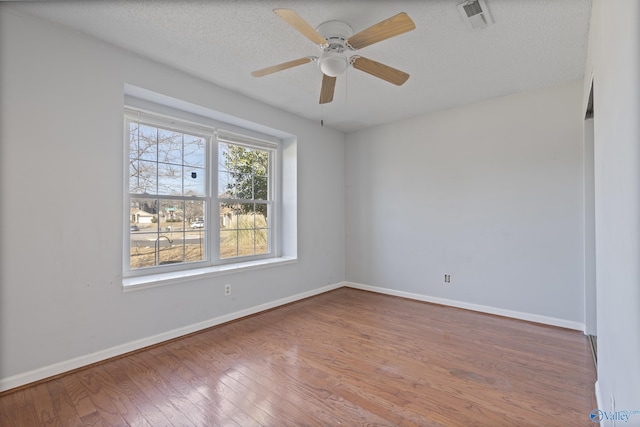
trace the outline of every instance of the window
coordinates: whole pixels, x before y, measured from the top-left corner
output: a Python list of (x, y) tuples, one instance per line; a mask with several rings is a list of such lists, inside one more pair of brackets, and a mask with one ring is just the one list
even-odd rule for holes
[(220, 225), (219, 247), (221, 259), (268, 254), (270, 250), (270, 218), (271, 204), (269, 186), (269, 170), (272, 163), (272, 152), (265, 149), (219, 141), (218, 146), (218, 190)]
[(127, 152), (127, 192), (125, 234), (125, 276), (136, 276), (255, 260), (275, 256), (275, 189), (274, 182), (278, 143), (218, 128), (130, 109), (125, 109), (125, 142)]

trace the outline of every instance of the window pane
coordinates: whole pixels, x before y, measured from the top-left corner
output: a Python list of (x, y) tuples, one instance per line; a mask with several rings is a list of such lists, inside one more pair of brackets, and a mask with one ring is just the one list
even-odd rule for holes
[(268, 200), (268, 179), (266, 176), (262, 176), (256, 175), (258, 176), (254, 176), (254, 194), (253, 199), (258, 200)]
[(238, 218), (241, 213), (236, 205), (233, 205), (225, 203), (220, 203), (220, 258), (222, 259), (234, 257), (238, 257)]
[[(223, 194), (228, 197), (242, 199), (254, 199), (256, 195), (262, 199), (266, 199), (267, 195), (268, 181), (267, 177), (268, 163), (268, 152), (236, 145), (221, 143), (219, 151), (219, 195)], [(256, 177), (260, 177), (257, 181), (256, 182)]]
[(255, 254), (255, 234), (254, 230), (248, 230), (242, 229), (238, 231), (238, 256), (247, 256)]
[(253, 204), (240, 204), (241, 208), (235, 212), (235, 216), (236, 224), (238, 229), (251, 229), (255, 228), (255, 212), (253, 208)]
[(235, 257), (237, 256), (237, 230), (225, 230), (220, 232), (220, 258), (223, 259)]
[(182, 186), (182, 166), (172, 164), (158, 163), (158, 194), (163, 195), (175, 195), (179, 196), (183, 195)]
[(265, 254), (270, 252), (270, 228), (267, 215), (268, 209), (268, 205), (264, 204), (255, 204), (255, 236), (256, 246), (255, 248), (256, 254)]
[(145, 125), (139, 125), (138, 128), (139, 139), (138, 140), (138, 148), (137, 157), (141, 159), (157, 161), (157, 128)]
[(252, 176), (249, 174), (244, 174), (232, 171), (221, 171), (219, 175), (218, 189), (220, 198), (248, 199), (252, 198), (253, 187)]
[(207, 253), (206, 247), (208, 240), (206, 231), (208, 227), (205, 221), (206, 206), (204, 201), (185, 201), (185, 262), (193, 262), (205, 260)]
[(232, 224), (233, 224), (233, 213), (234, 211), (232, 207), (224, 203), (220, 203), (220, 209), (219, 213), (220, 217), (220, 229), (227, 229), (234, 228)]
[(257, 254), (265, 254), (269, 253), (269, 230), (265, 228), (257, 228), (255, 231), (255, 237), (256, 241), (255, 252)]
[(220, 144), (225, 146), (221, 149), (222, 153), (220, 160), (224, 166), (224, 170), (228, 170), (234, 173), (247, 173), (251, 172), (251, 165), (253, 162), (253, 153), (250, 148), (229, 144)]
[(253, 165), (253, 170), (254, 174), (259, 175), (266, 176), (268, 173), (268, 163), (269, 155), (267, 151), (255, 150), (255, 157)]
[(185, 262), (197, 262), (206, 260), (206, 244), (207, 240), (204, 228), (196, 228), (186, 233), (185, 246)]
[(185, 209), (183, 201), (160, 199), (159, 228), (156, 245), (157, 251), (157, 265), (162, 265), (185, 262), (185, 235), (184, 212)]
[(206, 141), (203, 137), (198, 137), (184, 134), (184, 164), (193, 167), (204, 168), (206, 164)]
[(268, 217), (268, 213), (270, 209), (270, 206), (266, 204), (262, 204), (256, 203), (255, 207), (256, 211), (256, 227), (270, 228)]
[[(185, 220), (190, 226), (192, 228), (205, 228), (205, 201), (197, 201), (189, 200), (185, 202)], [(197, 223), (195, 227), (192, 225), (196, 222), (202, 222), (202, 227)]]
[(246, 256), (269, 253), (269, 237), (270, 230), (266, 216), (267, 208), (266, 204), (241, 203), (232, 205), (227, 203), (220, 203), (220, 254), (221, 258), (228, 258), (240, 256)]
[(207, 237), (204, 223), (205, 201), (181, 201), (162, 199), (132, 199), (130, 226), (130, 268), (134, 269), (187, 262), (185, 263), (202, 261), (207, 259)]
[(147, 198), (131, 198), (130, 203), (130, 268), (133, 269), (146, 267), (150, 267), (156, 265), (156, 249), (155, 245), (158, 234), (158, 200)]
[(266, 204), (255, 204), (256, 216), (256, 227), (270, 228), (268, 224), (268, 219), (269, 206)]
[(136, 160), (131, 160), (129, 166), (129, 189), (130, 193), (147, 194), (157, 194), (157, 163), (155, 162)]
[(217, 167), (218, 171), (228, 171), (227, 165), (229, 164), (228, 159), (228, 157), (229, 145), (225, 143), (220, 142), (218, 145), (218, 163)]
[(196, 196), (205, 197), (205, 186), (206, 170), (201, 168), (190, 167), (192, 168), (185, 168), (184, 187), (184, 195), (189, 196)]
[(218, 174), (218, 198), (231, 198), (235, 193), (235, 183), (231, 177), (229, 171), (220, 171)]
[(158, 129), (158, 162), (169, 163), (179, 165), (183, 165), (182, 152), (182, 134), (162, 129)]
[(129, 159), (136, 159), (139, 157), (138, 150), (138, 123), (129, 123)]
[(160, 227), (160, 231), (154, 241), (156, 250), (157, 260), (157, 265), (165, 265), (169, 264), (180, 263), (184, 261), (184, 233), (180, 226), (170, 222), (166, 227)]
[(159, 220), (160, 231), (170, 232), (184, 229), (184, 202), (176, 200), (168, 200), (160, 199), (160, 210), (159, 214), (160, 222)]
[(252, 203), (241, 203), (234, 205), (234, 215), (233, 220), (234, 228), (240, 229), (253, 228), (254, 224), (254, 211)]
[(135, 269), (156, 266), (156, 249), (155, 245), (157, 236), (157, 233), (148, 233), (141, 231), (131, 231), (130, 236), (130, 268)]
[(247, 173), (231, 172), (232, 177), (235, 181), (235, 191), (234, 198), (243, 199), (253, 199), (253, 179), (252, 175)]
[(150, 231), (147, 229), (157, 229), (158, 217), (158, 200), (153, 198), (130, 198), (130, 225), (134, 225), (139, 227), (141, 231)]

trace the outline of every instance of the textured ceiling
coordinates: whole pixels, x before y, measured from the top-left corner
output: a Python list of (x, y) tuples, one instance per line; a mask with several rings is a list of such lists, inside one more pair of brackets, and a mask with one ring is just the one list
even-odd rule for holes
[[(274, 106), (347, 132), (420, 114), (454, 107), (510, 94), (563, 83), (581, 78), (584, 73), (591, 0), (485, 0), (495, 24), (482, 30), (472, 30), (459, 14), (457, 6), (463, 0), (395, 1), (347, 0), (155, 1), (120, 1), (16, 2), (9, 6), (67, 26)], [(400, 12), (407, 12), (417, 25), (415, 30), (362, 49), (356, 53), (410, 73), (411, 77), (403, 86), (398, 87), (352, 68), (338, 78), (334, 102), (320, 106), (318, 102), (322, 75), (316, 64), (311, 63), (260, 78), (250, 77), (251, 71), (301, 57), (320, 54), (318, 47), (289, 26), (271, 11), (275, 8), (291, 8), (314, 27), (328, 20), (343, 20), (357, 32)]]

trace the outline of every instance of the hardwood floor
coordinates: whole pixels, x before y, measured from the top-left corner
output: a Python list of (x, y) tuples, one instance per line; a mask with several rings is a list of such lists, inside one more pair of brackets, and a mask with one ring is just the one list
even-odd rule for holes
[(340, 289), (179, 339), (0, 396), (0, 426), (74, 425), (135, 426), (299, 426), (304, 425), (491, 426), (590, 426), (589, 413), (595, 406), (593, 394), (595, 373), (587, 336), (579, 332), (345, 288)]

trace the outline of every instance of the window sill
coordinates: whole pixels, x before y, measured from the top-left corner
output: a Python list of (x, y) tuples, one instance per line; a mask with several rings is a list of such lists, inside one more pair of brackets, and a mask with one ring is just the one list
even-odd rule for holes
[(292, 257), (280, 257), (223, 265), (157, 274), (152, 274), (143, 276), (123, 278), (122, 282), (123, 292), (137, 291), (138, 290), (195, 280), (252, 270), (274, 266), (278, 266), (296, 263), (298, 258)]

